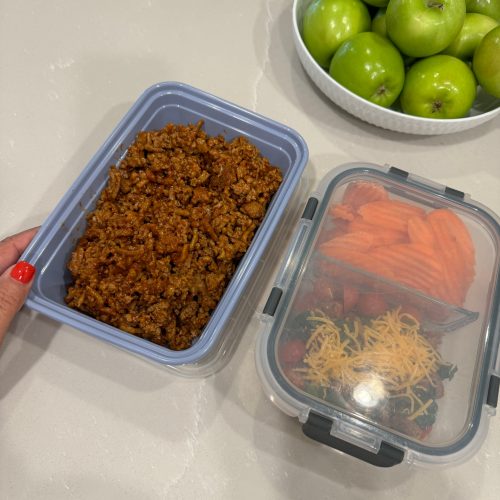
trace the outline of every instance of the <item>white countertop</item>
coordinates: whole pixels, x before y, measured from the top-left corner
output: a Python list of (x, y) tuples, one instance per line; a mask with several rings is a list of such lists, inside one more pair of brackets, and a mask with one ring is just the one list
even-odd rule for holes
[[(335, 452), (303, 436), (299, 422), (283, 414), (264, 394), (254, 366), (254, 346), (258, 321), (252, 319), (228, 365), (214, 377), (186, 380), (76, 330), (24, 309), (17, 317), (0, 352), (0, 499), (200, 499), (327, 499), (497, 499), (500, 488), (500, 418), (492, 418), (488, 439), (470, 462), (453, 468), (433, 470), (399, 467), (381, 470)], [(302, 133), (311, 151), (306, 177), (315, 182), (332, 167), (350, 161), (386, 162), (465, 192), (500, 214), (500, 118), (465, 133), (434, 137), (409, 136), (377, 129), (348, 115), (327, 100), (306, 76), (294, 51), (291, 28), (291, 0), (219, 1), (68, 0), (0, 2), (0, 238), (42, 222), (139, 94), (153, 83), (169, 80), (185, 82), (284, 123)]]

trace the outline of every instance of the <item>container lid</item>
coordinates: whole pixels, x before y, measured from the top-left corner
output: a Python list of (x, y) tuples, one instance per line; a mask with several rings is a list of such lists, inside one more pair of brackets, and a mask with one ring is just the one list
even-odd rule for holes
[(273, 401), (287, 414), (298, 417), (306, 435), (376, 465), (389, 466), (405, 461), (411, 463), (447, 464), (466, 460), (482, 442), (489, 422), (483, 416), (494, 414), (498, 395), (499, 303), (499, 263), (500, 225), (494, 214), (459, 191), (428, 182), (396, 168), (350, 163), (335, 170), (322, 181), (319, 192), (310, 198), (262, 315), (263, 331), (257, 347), (257, 365), (265, 389)]

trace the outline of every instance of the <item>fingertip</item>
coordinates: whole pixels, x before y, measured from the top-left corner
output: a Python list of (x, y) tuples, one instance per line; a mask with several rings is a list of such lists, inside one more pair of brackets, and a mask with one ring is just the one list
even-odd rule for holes
[(35, 274), (36, 270), (35, 266), (25, 261), (19, 261), (12, 269), (10, 273), (10, 277), (15, 280), (23, 284), (29, 284), (32, 280)]

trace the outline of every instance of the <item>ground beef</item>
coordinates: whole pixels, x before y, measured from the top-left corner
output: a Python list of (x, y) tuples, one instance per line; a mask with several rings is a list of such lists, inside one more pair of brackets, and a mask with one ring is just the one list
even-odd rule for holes
[(96, 209), (87, 216), (87, 229), (76, 246), (68, 264), (73, 280), (67, 291), (66, 302), (69, 306), (122, 330), (175, 350), (187, 349), (203, 330), (264, 216), (269, 202), (283, 180), (280, 170), (270, 164), (248, 140), (239, 136), (228, 143), (222, 136), (210, 137), (202, 130), (203, 122), (186, 126), (168, 124), (163, 130), (140, 132), (120, 165), (111, 167), (108, 182), (97, 203)]

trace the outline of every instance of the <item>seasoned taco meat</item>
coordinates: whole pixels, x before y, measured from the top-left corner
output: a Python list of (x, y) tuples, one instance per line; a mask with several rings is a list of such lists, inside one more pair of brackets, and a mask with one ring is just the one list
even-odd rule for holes
[(269, 203), (282, 181), (281, 171), (269, 163), (247, 139), (239, 136), (228, 143), (222, 136), (210, 137), (202, 130), (203, 122), (186, 126), (169, 124), (161, 130), (140, 132), (119, 166), (110, 167), (108, 182), (99, 199), (96, 208), (87, 216), (87, 227), (72, 254), (68, 264), (73, 280), (67, 291), (66, 302), (69, 306), (122, 330), (175, 350), (187, 349), (200, 334), (213, 312), (264, 216)]

